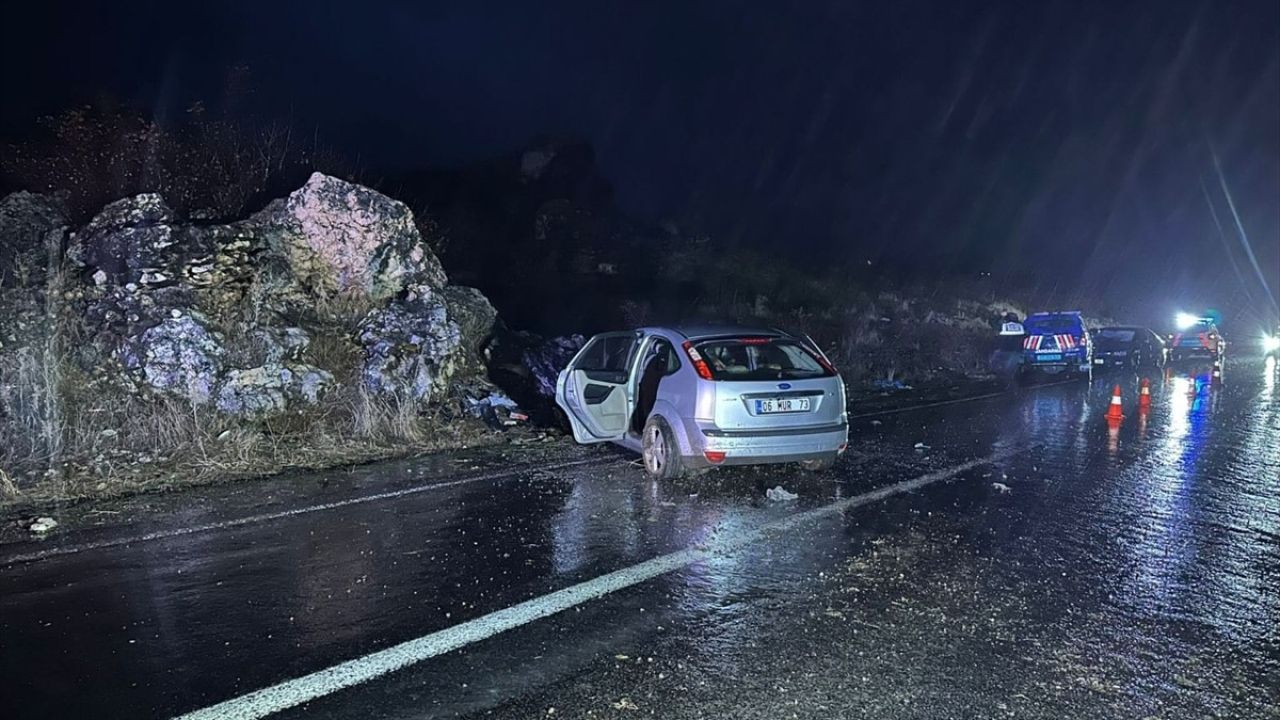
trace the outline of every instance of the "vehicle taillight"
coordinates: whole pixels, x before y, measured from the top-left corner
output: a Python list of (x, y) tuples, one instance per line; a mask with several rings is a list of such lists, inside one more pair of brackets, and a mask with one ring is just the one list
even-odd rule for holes
[(826, 370), (832, 374), (838, 374), (838, 372), (834, 366), (825, 356), (819, 354), (814, 357)]
[(706, 380), (712, 380), (713, 376), (707, 363), (693, 345), (691, 341), (685, 341), (682, 346), (694, 367), (699, 377)]

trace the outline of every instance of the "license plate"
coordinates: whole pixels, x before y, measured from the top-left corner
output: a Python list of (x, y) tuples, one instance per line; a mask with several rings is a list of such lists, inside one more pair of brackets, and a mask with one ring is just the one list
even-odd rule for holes
[(756, 400), (756, 414), (763, 414), (797, 412), (805, 412), (810, 410), (810, 399), (806, 397), (798, 398), (784, 398)]
[(1046, 362), (1061, 361), (1063, 355), (1059, 354), (1043, 354), (1036, 357), (1036, 361), (1041, 362)]

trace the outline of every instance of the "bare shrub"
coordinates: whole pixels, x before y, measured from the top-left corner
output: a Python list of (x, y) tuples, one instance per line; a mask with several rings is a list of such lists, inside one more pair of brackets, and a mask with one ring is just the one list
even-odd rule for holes
[(203, 211), (217, 217), (238, 217), (270, 191), (294, 184), (314, 169), (343, 176), (352, 174), (334, 152), (321, 145), (313, 132), (300, 138), (289, 125), (278, 123), (251, 124), (212, 115), (198, 102), (176, 121), (163, 124), (122, 108), (103, 105), (87, 105), (40, 119), (41, 135), (32, 141), (10, 146), (0, 157), (0, 172), (10, 184), (36, 191), (63, 191), (74, 218), (85, 219), (111, 200), (144, 192), (161, 192), (170, 206), (181, 212)]

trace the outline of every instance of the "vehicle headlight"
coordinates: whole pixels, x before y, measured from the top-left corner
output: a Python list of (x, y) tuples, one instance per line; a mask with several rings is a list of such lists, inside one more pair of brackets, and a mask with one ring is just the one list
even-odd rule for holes
[(1272, 352), (1280, 350), (1280, 336), (1265, 335), (1262, 340), (1262, 345), (1264, 352)]

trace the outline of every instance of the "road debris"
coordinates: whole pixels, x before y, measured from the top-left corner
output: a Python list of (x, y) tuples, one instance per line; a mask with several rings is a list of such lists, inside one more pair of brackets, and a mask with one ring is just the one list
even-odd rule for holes
[(777, 502), (783, 502), (796, 500), (799, 496), (786, 490), (781, 486), (776, 486), (766, 491), (766, 495), (769, 500)]
[(521, 410), (516, 402), (501, 392), (494, 391), (487, 396), (479, 399), (468, 397), (466, 403), (468, 412), (481, 419), (490, 426), (496, 429), (514, 426), (528, 420), (529, 416)]
[(1011, 490), (1010, 486), (1004, 483), (998, 482), (993, 482), (991, 487), (1001, 494), (1008, 494)]
[(932, 447), (922, 442), (918, 442), (913, 446), (915, 450), (920, 451), (926, 451), (931, 449)]
[(51, 517), (39, 517), (27, 528), (34, 534), (41, 535), (47, 533), (53, 529), (58, 525), (57, 521)]

